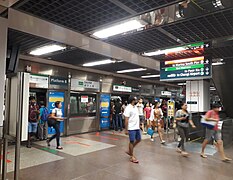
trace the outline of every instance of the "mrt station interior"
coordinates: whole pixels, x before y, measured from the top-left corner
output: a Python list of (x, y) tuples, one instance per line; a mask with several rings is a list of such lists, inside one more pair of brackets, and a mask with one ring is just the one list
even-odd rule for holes
[(183, 180), (233, 180), (233, 97), (232, 93), (233, 75), (233, 0), (66, 0), (0, 0), (0, 120), (0, 176), (2, 180), (94, 180), (116, 179), (125, 180), (166, 180), (170, 179)]

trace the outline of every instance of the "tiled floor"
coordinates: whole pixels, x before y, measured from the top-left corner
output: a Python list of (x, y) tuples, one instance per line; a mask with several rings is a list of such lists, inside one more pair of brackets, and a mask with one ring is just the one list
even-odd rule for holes
[[(128, 138), (122, 135), (117, 135), (109, 134), (105, 132), (99, 133), (92, 133), (68, 137), (61, 140), (64, 146), (64, 151), (56, 151), (53, 147), (50, 149), (46, 147), (44, 142), (37, 143), (32, 149), (21, 148), (26, 150), (21, 156), (24, 161), (30, 161), (31, 158), (43, 160), (43, 163), (37, 163), (33, 166), (24, 166), (20, 173), (20, 180), (100, 180), (128, 180), (132, 179), (141, 180), (166, 180), (170, 179), (175, 180), (233, 180), (233, 163), (224, 163), (219, 160), (218, 154), (211, 155), (206, 159), (200, 158), (198, 151), (199, 145), (193, 144), (185, 146), (188, 148), (190, 147), (195, 149), (189, 158), (183, 158), (180, 154), (176, 153), (174, 148), (176, 143), (169, 139), (166, 147), (161, 146), (158, 139), (156, 142), (152, 142), (148, 139), (144, 139), (135, 149), (135, 154), (140, 161), (139, 165), (129, 162), (129, 158), (125, 153), (128, 143)], [(233, 146), (225, 150), (229, 156), (233, 158)], [(8, 179), (12, 179), (13, 174), (12, 172), (8, 174)]]

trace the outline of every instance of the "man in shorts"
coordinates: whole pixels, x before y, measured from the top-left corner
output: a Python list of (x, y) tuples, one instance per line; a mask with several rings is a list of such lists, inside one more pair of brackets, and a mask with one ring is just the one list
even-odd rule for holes
[(206, 128), (206, 136), (204, 141), (202, 145), (202, 149), (201, 156), (203, 158), (207, 158), (207, 157), (204, 153), (205, 148), (208, 143), (212, 140), (215, 140), (217, 142), (216, 145), (217, 148), (220, 154), (221, 158), (221, 160), (225, 162), (233, 160), (225, 156), (223, 145), (223, 142), (221, 138), (221, 130), (218, 129), (218, 121), (220, 120), (219, 115), (219, 110), (220, 106), (218, 104), (214, 104), (213, 106), (212, 104), (212, 110), (208, 111), (205, 116), (206, 120), (211, 121), (216, 121), (216, 124), (214, 128), (212, 129), (210, 129)]
[(129, 96), (129, 104), (126, 108), (124, 113), (125, 119), (125, 134), (130, 136), (129, 137), (130, 142), (129, 145), (129, 151), (125, 152), (130, 156), (130, 161), (134, 163), (140, 163), (134, 155), (134, 149), (139, 142), (141, 141), (140, 124), (139, 116), (138, 111), (136, 104), (137, 104), (137, 100), (136, 97)]

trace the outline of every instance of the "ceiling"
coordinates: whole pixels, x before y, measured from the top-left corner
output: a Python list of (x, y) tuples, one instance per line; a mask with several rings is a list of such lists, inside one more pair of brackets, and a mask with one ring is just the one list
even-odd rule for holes
[[(177, 46), (184, 44), (198, 42), (202, 41), (207, 42), (211, 42), (219, 38), (223, 38), (233, 36), (233, 4), (231, 0), (224, 0), (224, 2), (232, 3), (226, 8), (212, 9), (208, 11), (208, 7), (212, 4), (212, 0), (196, 0), (191, 2), (188, 10), (184, 8), (184, 12), (187, 16), (181, 20), (176, 21), (159, 26), (151, 27), (147, 29), (119, 36), (114, 36), (104, 41), (127, 50), (140, 54), (152, 50)], [(88, 32), (90, 32), (94, 30), (147, 12), (181, 2), (183, 0), (100, 0), (96, 1), (90, 0), (40, 0), (36, 1), (30, 0), (19, 0), (12, 8), (57, 24), (89, 36)], [(79, 66), (87, 62), (112, 58), (68, 46), (67, 50), (59, 53), (42, 56), (44, 58)], [(8, 46), (15, 44), (21, 44), (22, 53), (26, 54), (33, 48), (47, 44), (52, 43), (53, 41), (32, 35), (13, 30), (9, 30), (8, 37), (9, 41)], [(221, 47), (213, 46), (206, 50), (205, 54), (217, 58), (233, 59), (233, 45), (226, 44)], [(125, 69), (132, 68), (139, 68), (139, 66), (124, 62), (101, 66), (96, 66), (95, 69), (114, 72)], [(142, 75), (153, 74), (157, 74), (160, 72), (149, 69), (144, 72), (129, 73), (128, 75), (139, 77)], [(165, 60), (166, 56), (151, 57), (158, 60)], [(183, 58), (182, 57), (173, 57), (175, 58)]]

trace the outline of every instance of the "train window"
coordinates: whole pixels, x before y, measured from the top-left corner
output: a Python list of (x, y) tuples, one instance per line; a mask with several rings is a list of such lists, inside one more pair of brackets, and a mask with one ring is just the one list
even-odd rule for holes
[(96, 95), (90, 94), (92, 95), (86, 94), (71, 94), (70, 97), (70, 112), (71, 116), (80, 115), (95, 115), (96, 113)]

